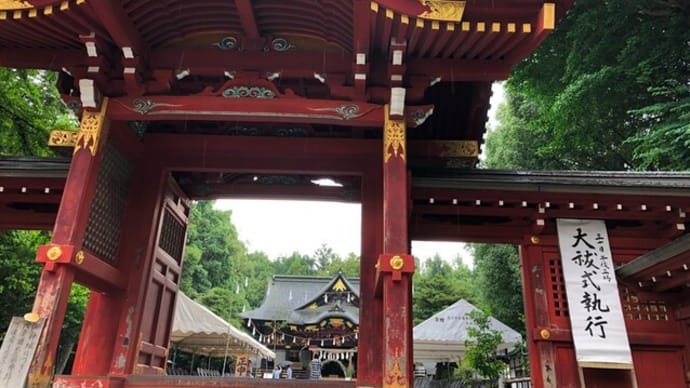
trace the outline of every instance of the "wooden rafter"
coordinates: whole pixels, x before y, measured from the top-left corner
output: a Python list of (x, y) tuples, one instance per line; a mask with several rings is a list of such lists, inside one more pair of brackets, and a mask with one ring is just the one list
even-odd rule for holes
[(90, 2), (86, 3), (91, 6), (95, 14), (109, 33), (113, 40), (120, 48), (129, 47), (133, 50), (135, 55), (140, 56), (145, 56), (148, 51), (146, 42), (143, 39), (132, 21), (127, 15), (120, 1), (112, 0), (103, 0)]
[(235, 5), (239, 14), (241, 24), (244, 30), (245, 36), (249, 39), (258, 39), (260, 36), (260, 31), (259, 31), (253, 9), (251, 0), (235, 0)]

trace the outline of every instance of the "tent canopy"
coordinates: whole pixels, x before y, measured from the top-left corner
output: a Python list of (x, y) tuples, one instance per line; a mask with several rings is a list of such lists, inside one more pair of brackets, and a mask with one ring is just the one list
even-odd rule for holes
[[(465, 341), (469, 338), (467, 334), (467, 328), (475, 325), (468, 313), (479, 309), (462, 299), (414, 327), (413, 331), (414, 351), (414, 361), (422, 363), (429, 369), (428, 365), (434, 365), (438, 362), (454, 362), (461, 359), (465, 351)], [(522, 341), (522, 336), (517, 332), (491, 316), (489, 320), (490, 329), (497, 331), (503, 336), (503, 342), (496, 351), (511, 349)]]
[(243, 332), (231, 325), (204, 306), (194, 301), (179, 291), (170, 342), (171, 341), (175, 348), (184, 351), (215, 357), (221, 357), (227, 354), (251, 354), (271, 359), (275, 358), (275, 353), (257, 341), (248, 334)]

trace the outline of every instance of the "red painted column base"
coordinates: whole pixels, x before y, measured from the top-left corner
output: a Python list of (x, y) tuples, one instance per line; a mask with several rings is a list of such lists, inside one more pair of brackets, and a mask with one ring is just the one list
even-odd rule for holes
[(410, 292), (414, 270), (414, 257), (407, 254), (381, 254), (379, 258), (378, 266), (379, 270), (377, 286), (381, 287), (383, 296), (384, 328), (384, 361), (382, 366), (384, 373), (382, 385), (385, 388), (400, 388), (413, 386), (412, 334), (412, 329), (410, 323), (412, 314)]

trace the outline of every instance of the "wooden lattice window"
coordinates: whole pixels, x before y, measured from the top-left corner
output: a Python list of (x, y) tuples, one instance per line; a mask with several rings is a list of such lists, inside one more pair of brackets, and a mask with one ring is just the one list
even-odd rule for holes
[(126, 204), (132, 168), (127, 158), (109, 143), (105, 148), (105, 152), (97, 179), (95, 195), (92, 202), (86, 229), (83, 247), (105, 261), (111, 262), (116, 258), (122, 221)]
[(165, 212), (160, 239), (160, 247), (179, 263), (180, 262), (185, 241), (185, 225), (175, 218), (170, 212)]
[[(658, 300), (641, 301), (637, 295), (624, 286), (619, 286), (619, 291), (621, 298), (624, 317), (627, 320), (642, 321), (668, 321), (670, 314), (669, 308), (664, 301)], [(557, 317), (568, 317), (569, 315), (565, 285), (560, 260), (556, 259), (551, 259), (549, 263), (550, 298), (552, 305), (553, 314)]]
[(569, 317), (566, 290), (560, 259), (549, 259), (549, 273), (550, 297), (554, 314), (557, 317)]
[(619, 287), (619, 289), (622, 301), (623, 312), (626, 320), (651, 321), (669, 321), (669, 310), (664, 301), (640, 301), (639, 297), (632, 292), (626, 287)]

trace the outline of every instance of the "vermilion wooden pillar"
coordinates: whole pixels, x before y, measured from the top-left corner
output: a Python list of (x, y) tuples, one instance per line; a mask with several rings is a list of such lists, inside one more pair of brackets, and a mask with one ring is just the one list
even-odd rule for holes
[(555, 388), (557, 383), (554, 349), (551, 342), (546, 341), (550, 336), (550, 330), (549, 309), (545, 276), (546, 276), (543, 260), (542, 248), (538, 245), (540, 237), (536, 236), (525, 237), (525, 242), (520, 245), (520, 255), (522, 270), (523, 295), (527, 338), (527, 346), (529, 355), (530, 373), (533, 388)]
[(404, 120), (395, 120), (390, 118), (386, 106), (384, 131), (383, 164), (383, 254), (379, 256), (377, 286), (381, 288), (383, 299), (383, 315), (384, 319), (383, 334), (383, 387), (408, 387), (413, 385), (412, 361), (411, 292), (411, 278), (414, 271), (414, 258), (409, 254), (408, 229), (408, 176), (406, 164), (406, 128)]
[(376, 265), (379, 253), (383, 251), (383, 220), (382, 195), (383, 194), (381, 168), (375, 168), (366, 172), (362, 178), (362, 211), (360, 282), (360, 309), (359, 334), (357, 359), (357, 382), (359, 386), (380, 386), (383, 376), (383, 370), (379, 367), (383, 362), (383, 313), (382, 300), (376, 297)]
[(107, 136), (109, 124), (106, 118), (107, 98), (101, 105), (100, 111), (94, 112), (84, 111), (71, 164), (50, 244), (39, 248), (36, 260), (44, 264), (38, 287), (32, 312), (45, 319), (45, 325), (32, 364), (29, 375), (29, 387), (49, 387), (62, 325), (71, 288), (75, 275), (75, 271), (71, 264), (82, 260), (77, 253), (81, 250), (101, 159), (103, 145)]
[[(75, 357), (72, 370), (72, 376), (105, 376), (111, 374), (111, 365), (122, 363), (123, 359), (113, 360), (114, 348), (130, 341), (118, 333), (121, 316), (126, 315), (124, 307), (129, 299), (128, 292), (132, 282), (138, 283), (140, 274), (136, 269), (141, 265), (144, 251), (142, 247), (148, 243), (146, 231), (152, 223), (157, 224), (156, 211), (163, 187), (157, 188), (154, 183), (162, 174), (159, 168), (146, 159), (137, 161), (133, 168), (137, 172), (130, 185), (128, 203), (124, 210), (121, 238), (118, 245), (118, 257), (116, 266), (126, 277), (123, 282), (123, 289), (113, 293), (91, 293), (81, 330), (79, 344)], [(105, 387), (109, 386), (108, 379), (104, 378), (98, 382)], [(130, 320), (129, 327), (134, 328), (136, 322)], [(150, 214), (151, 221), (147, 221)], [(131, 312), (128, 317), (132, 319)]]

